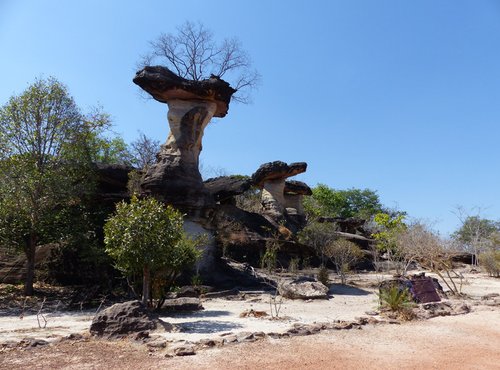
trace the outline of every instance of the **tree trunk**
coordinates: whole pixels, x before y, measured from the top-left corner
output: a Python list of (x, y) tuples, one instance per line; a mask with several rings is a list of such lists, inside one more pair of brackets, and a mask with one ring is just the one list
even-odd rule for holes
[(149, 297), (150, 295), (150, 273), (149, 266), (144, 266), (143, 271), (143, 286), (142, 299), (142, 303), (146, 306), (147, 306)]
[(32, 296), (34, 293), (33, 283), (34, 283), (35, 264), (35, 260), (36, 246), (37, 240), (36, 233), (32, 231), (30, 234), (29, 239), (25, 248), (25, 252), (27, 260), (27, 272), (24, 289), (24, 294), (27, 296)]

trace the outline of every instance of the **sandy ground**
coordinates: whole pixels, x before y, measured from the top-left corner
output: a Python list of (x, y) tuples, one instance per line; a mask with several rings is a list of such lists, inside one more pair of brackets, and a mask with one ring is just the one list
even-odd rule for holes
[[(198, 351), (197, 356), (166, 358), (163, 351), (150, 353), (144, 345), (129, 340), (111, 341), (98, 340), (57, 341), (70, 333), (87, 332), (95, 311), (71, 313), (46, 312), (47, 328), (39, 329), (36, 316), (0, 316), (0, 341), (39, 338), (55, 342), (48, 346), (26, 349), (6, 349), (0, 352), (0, 369), (146, 369), (162, 367), (185, 369), (202, 368), (213, 369), (256, 368), (355, 369), (359, 368), (378, 369), (402, 369), (407, 368), (430, 369), (500, 369), (500, 306), (485, 306), (480, 298), (487, 294), (500, 293), (500, 279), (487, 278), (481, 274), (467, 274), (464, 290), (469, 296), (467, 301), (474, 311), (466, 315), (443, 317), (397, 325), (364, 325), (361, 330), (326, 331), (316, 335), (275, 340), (268, 338), (252, 343), (232, 345)], [(345, 287), (334, 284), (331, 289), (333, 296), (330, 300), (304, 302), (300, 301), (284, 300), (281, 306), (280, 320), (265, 318), (240, 318), (238, 314), (249, 309), (270, 312), (268, 295), (247, 294), (244, 300), (211, 299), (203, 302), (205, 310), (196, 313), (172, 315), (163, 319), (177, 326), (179, 331), (161, 334), (174, 344), (180, 341), (193, 341), (205, 338), (216, 338), (227, 333), (250, 332), (284, 332), (295, 323), (331, 322), (337, 320), (353, 320), (377, 308), (377, 300), (374, 285), (381, 275), (361, 275), (353, 279), (353, 286)]]
[(49, 347), (41, 347), (23, 351), (13, 351), (0, 354), (0, 369), (156, 369), (160, 368), (191, 369), (382, 369), (500, 369), (500, 311), (495, 309), (477, 311), (466, 315), (442, 317), (399, 325), (387, 325), (365, 326), (362, 330), (330, 331), (310, 336), (276, 340), (268, 339), (253, 343), (232, 345), (198, 352), (196, 356), (167, 358), (161, 355), (148, 353), (144, 346), (125, 341), (110, 342), (102, 341), (63, 342)]

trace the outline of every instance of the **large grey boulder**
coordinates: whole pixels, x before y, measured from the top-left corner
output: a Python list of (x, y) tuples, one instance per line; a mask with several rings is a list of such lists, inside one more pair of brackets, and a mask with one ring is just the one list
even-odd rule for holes
[(125, 336), (134, 333), (156, 329), (160, 320), (146, 309), (142, 303), (138, 301), (130, 301), (128, 302), (116, 304), (98, 313), (93, 320), (90, 329), (91, 334), (98, 336), (102, 336), (110, 338), (116, 338)]
[(279, 282), (278, 287), (278, 293), (282, 296), (286, 298), (293, 299), (325, 299), (328, 297), (328, 293), (329, 289), (325, 285), (313, 278), (302, 277), (297, 279), (291, 280), (283, 280)]

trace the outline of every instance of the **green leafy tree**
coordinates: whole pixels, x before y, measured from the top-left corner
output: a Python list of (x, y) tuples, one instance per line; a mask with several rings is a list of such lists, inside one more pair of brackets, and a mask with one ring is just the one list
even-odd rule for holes
[(318, 184), (312, 191), (312, 197), (307, 197), (304, 201), (304, 207), (306, 212), (310, 218), (316, 218), (321, 216), (326, 217), (341, 217), (345, 218), (352, 217), (356, 217), (368, 220), (371, 216), (384, 211), (376, 192), (369, 189), (353, 189), (341, 190), (333, 189), (323, 184)]
[(172, 283), (183, 270), (193, 265), (201, 253), (196, 248), (203, 240), (190, 238), (184, 233), (182, 214), (170, 206), (165, 206), (153, 198), (139, 199), (134, 195), (129, 203), (122, 202), (117, 205), (115, 214), (107, 221), (104, 227), (106, 250), (115, 261), (118, 269), (128, 275), (141, 274), (143, 278), (142, 291), (142, 302), (146, 305), (150, 297), (151, 282), (156, 278)]
[(494, 233), (500, 231), (500, 223), (481, 217), (479, 209), (476, 215), (467, 214), (460, 206), (457, 211), (462, 226), (452, 234), (452, 238), (466, 251), (472, 253), (474, 256), (474, 264), (477, 265), (478, 257), (482, 251), (486, 250)]
[(23, 250), (27, 259), (27, 275), (25, 283), (25, 295), (32, 295), (35, 269), (35, 254), (37, 245), (49, 241), (53, 230), (51, 225), (52, 215), (60, 207), (78, 203), (80, 195), (87, 192), (89, 167), (87, 140), (90, 136), (107, 128), (109, 124), (108, 116), (97, 110), (86, 116), (82, 114), (69, 94), (66, 87), (53, 78), (37, 80), (18, 96), (12, 96), (0, 110), (0, 236), (3, 245), (17, 246)]
[(392, 215), (385, 213), (379, 213), (374, 216), (374, 220), (378, 230), (371, 235), (377, 242), (377, 248), (378, 252), (386, 254), (388, 261), (395, 262), (398, 267), (402, 257), (400, 251), (398, 240), (399, 235), (406, 230), (407, 227), (404, 221), (405, 215), (401, 214), (397, 215)]

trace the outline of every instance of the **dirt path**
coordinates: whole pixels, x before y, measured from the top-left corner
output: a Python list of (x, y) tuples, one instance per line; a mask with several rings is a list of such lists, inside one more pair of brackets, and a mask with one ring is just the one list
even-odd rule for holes
[(55, 345), (22, 351), (18, 350), (0, 353), (0, 369), (155, 369), (160, 368), (195, 369), (385, 369), (500, 369), (500, 311), (496, 309), (485, 309), (466, 315), (436, 318), (426, 321), (395, 325), (364, 326), (362, 330), (332, 331), (311, 336), (277, 340), (268, 339), (254, 343), (229, 346), (217, 349), (201, 351), (195, 356), (168, 358), (155, 354), (150, 355), (144, 347), (126, 341), (112, 342), (99, 341), (79, 342), (63, 342)]

